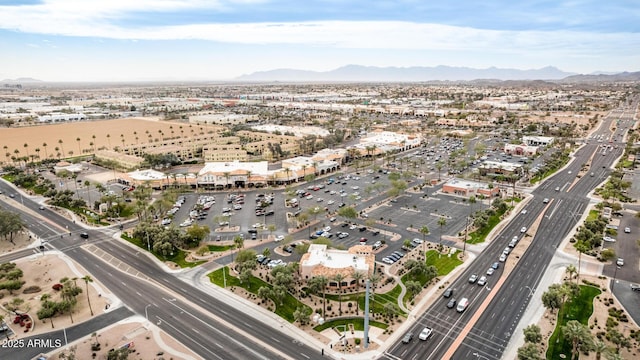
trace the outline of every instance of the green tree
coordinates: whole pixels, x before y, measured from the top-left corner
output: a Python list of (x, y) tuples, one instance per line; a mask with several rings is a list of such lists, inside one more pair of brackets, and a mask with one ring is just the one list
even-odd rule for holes
[(41, 297), (41, 308), (37, 312), (38, 319), (42, 320), (46, 319), (50, 319), (51, 327), (54, 328), (53, 317), (58, 313), (59, 309), (58, 303), (54, 302), (55, 301), (50, 300), (50, 294), (43, 294)]
[(187, 227), (186, 234), (187, 240), (189, 247), (194, 248), (198, 246), (210, 233), (209, 227), (205, 225), (201, 226), (197, 224), (194, 224), (188, 228)]
[(293, 316), (295, 320), (303, 326), (309, 323), (312, 312), (311, 308), (307, 306), (300, 306), (296, 308), (297, 309), (293, 312)]
[(257, 293), (258, 297), (262, 299), (264, 301), (268, 300), (271, 295), (271, 289), (267, 286), (262, 286), (258, 289)]
[(562, 295), (560, 291), (560, 287), (558, 284), (554, 284), (549, 287), (547, 291), (542, 294), (542, 302), (545, 307), (553, 312), (558, 309), (562, 306)]
[(540, 343), (542, 341), (542, 337), (541, 330), (539, 326), (535, 324), (532, 324), (523, 329), (524, 334), (525, 338), (525, 341), (528, 342), (536, 344)]
[(235, 236), (233, 240), (234, 244), (234, 246), (238, 249), (242, 249), (244, 246), (244, 239), (242, 236), (238, 235), (236, 236)]
[(61, 283), (63, 286), (61, 293), (63, 299), (60, 305), (62, 312), (68, 311), (71, 319), (71, 323), (74, 323), (72, 313), (73, 313), (73, 309), (77, 303), (77, 297), (83, 290), (75, 284), (75, 279), (69, 279)]
[(409, 280), (405, 284), (407, 290), (411, 295), (411, 299), (412, 299), (420, 293), (422, 289), (421, 283), (417, 281), (413, 281)]
[(575, 320), (569, 320), (562, 328), (562, 332), (564, 336), (567, 341), (571, 342), (572, 346), (571, 352), (572, 356), (571, 359), (577, 359), (579, 355), (579, 351), (585, 348), (585, 345), (593, 344), (593, 337), (588, 328), (588, 327)]
[(310, 278), (307, 284), (309, 291), (314, 294), (318, 295), (318, 294), (322, 293), (323, 303), (323, 311), (322, 316), (325, 317), (326, 309), (326, 287), (328, 283), (328, 278), (324, 276), (320, 275), (321, 276), (317, 276)]
[(543, 359), (540, 353), (540, 350), (536, 344), (530, 342), (526, 342), (522, 347), (518, 348), (517, 352), (517, 356), (518, 360), (541, 360)]

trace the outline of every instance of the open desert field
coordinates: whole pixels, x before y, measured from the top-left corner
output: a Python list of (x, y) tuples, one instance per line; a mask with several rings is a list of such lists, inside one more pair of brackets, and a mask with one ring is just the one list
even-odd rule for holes
[(42, 158), (54, 157), (58, 152), (63, 153), (66, 157), (92, 153), (96, 149), (111, 149), (120, 146), (172, 138), (185, 137), (220, 129), (220, 126), (194, 125), (187, 123), (162, 121), (152, 118), (128, 118), (125, 119), (102, 120), (12, 128), (0, 128), (0, 145), (3, 151), (0, 157), (0, 161), (10, 161), (11, 156), (23, 157), (37, 154)]

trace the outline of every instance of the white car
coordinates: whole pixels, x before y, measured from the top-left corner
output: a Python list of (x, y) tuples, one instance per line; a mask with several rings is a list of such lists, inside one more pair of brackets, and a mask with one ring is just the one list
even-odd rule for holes
[(608, 242), (616, 242), (616, 239), (608, 236), (604, 236), (603, 239), (603, 241)]
[(186, 220), (180, 224), (180, 227), (184, 227), (191, 226), (193, 222), (192, 220), (188, 219)]
[(631, 231), (629, 227), (625, 227), (624, 230), (625, 233), (631, 233)]
[(425, 327), (419, 335), (419, 339), (424, 341), (428, 339), (432, 334), (432, 329), (428, 327)]
[(325, 226), (322, 230), (325, 232), (329, 232), (331, 229), (331, 227), (329, 226)]
[(334, 200), (330, 200), (326, 203), (329, 205), (331, 205), (335, 203), (335, 201)]
[(277, 237), (276, 235), (275, 241), (278, 242), (283, 241), (285, 237), (284, 235), (278, 235)]
[(499, 260), (501, 262), (505, 262), (507, 258), (507, 255), (503, 253), (503, 254), (500, 255)]
[(353, 225), (349, 226), (350, 231), (351, 230), (355, 230), (358, 226), (355, 224), (351, 224)]
[(527, 228), (526, 227), (522, 227), (520, 231), (521, 233), (525, 233), (527, 230)]
[(161, 223), (163, 225), (167, 225), (171, 224), (172, 220), (169, 218), (164, 218)]
[(310, 195), (306, 196), (306, 199), (309, 200), (313, 199), (313, 195)]
[(317, 202), (321, 202), (325, 200), (322, 198), (317, 198), (316, 200)]
[(619, 266), (623, 266), (624, 264), (624, 259), (622, 258), (618, 258), (616, 262), (616, 265)]

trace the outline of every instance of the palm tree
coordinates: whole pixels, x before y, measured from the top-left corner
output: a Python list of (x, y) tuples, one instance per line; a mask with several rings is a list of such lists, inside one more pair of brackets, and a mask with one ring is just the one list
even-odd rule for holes
[(351, 276), (353, 280), (357, 281), (356, 282), (356, 290), (358, 290), (360, 285), (361, 280), (364, 278), (364, 274), (360, 272), (354, 271)]
[(29, 147), (28, 143), (26, 143), (22, 146), (26, 149), (25, 150), (28, 158), (29, 154), (28, 147)]
[(320, 275), (321, 276), (316, 276), (312, 278), (308, 281), (308, 285), (313, 292), (317, 294), (321, 291), (323, 296), (323, 314), (322, 312), (323, 319), (326, 315), (326, 287), (329, 281), (327, 277)]
[(111, 135), (110, 137), (110, 134), (107, 134), (106, 136), (108, 141), (109, 147), (110, 148), (111, 148), (110, 139)]
[(578, 282), (580, 274), (581, 266), (581, 257), (582, 253), (585, 253), (590, 250), (590, 246), (586, 243), (585, 242), (580, 240), (576, 242), (574, 246), (578, 252), (579, 254), (579, 258), (577, 271), (577, 275), (576, 282)]
[(422, 226), (419, 231), (423, 236), (423, 254), (425, 253), (426, 241), (426, 236), (429, 235), (430, 231), (430, 229), (425, 225), (426, 226)]
[(439, 246), (440, 244), (441, 246), (442, 238), (442, 230), (443, 228), (447, 223), (446, 219), (444, 217), (440, 217), (437, 222), (440, 228)]
[(573, 276), (577, 271), (576, 267), (572, 264), (568, 265), (565, 271), (569, 276), (569, 280), (573, 279)]
[(81, 141), (81, 138), (79, 137), (77, 137), (76, 140), (78, 144), (79, 155), (80, 154), (82, 153), (80, 141)]
[(338, 283), (339, 299), (339, 316), (343, 315), (342, 314), (341, 305), (341, 296), (342, 292), (341, 285), (342, 287), (342, 282), (344, 279), (344, 275), (340, 274), (342, 273), (336, 273), (338, 274), (334, 275), (332, 279)]
[(592, 341), (592, 336), (587, 326), (586, 326), (575, 320), (569, 320), (566, 325), (562, 327), (562, 331), (565, 338), (570, 341), (572, 345), (571, 354), (572, 354), (571, 359), (577, 359), (579, 355), (580, 345)]
[(441, 179), (441, 170), (443, 166), (441, 162), (439, 160), (436, 164), (436, 168), (438, 171), (438, 181), (442, 180)]
[(58, 143), (60, 146), (62, 154), (64, 155), (65, 151), (64, 153), (63, 141), (64, 140), (60, 139), (59, 138)]
[(88, 201), (88, 205), (91, 209), (92, 206), (91, 203), (90, 190), (91, 182), (89, 180), (85, 180), (84, 183), (87, 189)]
[(87, 299), (90, 310), (91, 316), (95, 315), (94, 314), (91, 305), (90, 301), (89, 292), (88, 283), (93, 282), (93, 280), (90, 275), (86, 275), (81, 279), (85, 281), (86, 287), (86, 291)]
[(602, 341), (598, 340), (599, 341), (596, 341), (594, 345), (594, 349), (596, 356), (596, 360), (601, 360), (602, 353), (606, 355), (605, 356), (610, 353), (610, 349), (607, 345), (607, 344)]

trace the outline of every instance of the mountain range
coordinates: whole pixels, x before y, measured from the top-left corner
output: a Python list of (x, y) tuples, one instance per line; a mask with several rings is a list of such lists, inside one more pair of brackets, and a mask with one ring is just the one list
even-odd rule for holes
[(349, 65), (328, 71), (315, 71), (291, 69), (278, 69), (251, 73), (243, 75), (235, 79), (239, 81), (279, 81), (286, 82), (319, 81), (374, 82), (412, 82), (435, 81), (469, 81), (481, 79), (506, 80), (558, 80), (577, 74), (562, 71), (555, 67), (550, 66), (538, 69), (524, 70), (492, 67), (484, 69), (478, 69), (466, 67), (437, 66), (433, 67), (381, 67), (354, 65)]
[(493, 67), (482, 69), (463, 67), (440, 66), (432, 67), (381, 67), (354, 65), (348, 65), (329, 71), (314, 71), (294, 69), (279, 69), (250, 73), (236, 78), (237, 81), (279, 82), (414, 82), (443, 81), (469, 81), (480, 80), (509, 81), (546, 80), (553, 81), (582, 82), (635, 81), (640, 80), (640, 72), (606, 73), (601, 72), (587, 75), (566, 72), (552, 66), (535, 69), (525, 70)]

